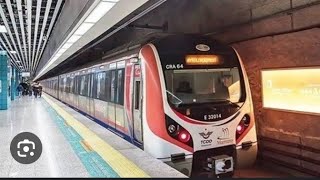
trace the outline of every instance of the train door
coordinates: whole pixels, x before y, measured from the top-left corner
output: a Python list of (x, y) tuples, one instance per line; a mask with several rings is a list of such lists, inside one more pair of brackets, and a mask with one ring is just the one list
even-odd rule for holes
[(93, 72), (91, 75), (90, 73), (90, 78), (89, 93), (89, 113), (91, 116), (95, 116), (94, 115), (95, 110), (94, 112), (94, 106), (93, 91), (93, 86), (95, 75)]
[(111, 70), (110, 88), (111, 89), (110, 94), (110, 102), (108, 106), (108, 112), (110, 120), (109, 119), (110, 125), (110, 126), (116, 128), (116, 93), (117, 81), (116, 70)]
[(133, 106), (132, 104), (133, 110), (132, 109), (133, 116), (132, 114), (133, 120), (133, 133), (134, 139), (141, 143), (143, 143), (143, 133), (142, 114), (142, 91), (141, 72), (140, 65), (136, 64), (137, 65), (134, 65), (133, 88)]
[(78, 104), (79, 98), (79, 76), (76, 75), (75, 77), (75, 81), (74, 94), (74, 101), (73, 106), (77, 108), (79, 108)]

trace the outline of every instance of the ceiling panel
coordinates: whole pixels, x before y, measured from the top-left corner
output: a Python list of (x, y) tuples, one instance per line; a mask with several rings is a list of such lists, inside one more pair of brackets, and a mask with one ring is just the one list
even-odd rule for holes
[(7, 32), (0, 32), (0, 50), (7, 51), (12, 65), (22, 72), (26, 71), (32, 74), (35, 70), (45, 47), (46, 43), (45, 39), (49, 38), (52, 29), (60, 13), (65, 0), (0, 0), (0, 26), (4, 26)]

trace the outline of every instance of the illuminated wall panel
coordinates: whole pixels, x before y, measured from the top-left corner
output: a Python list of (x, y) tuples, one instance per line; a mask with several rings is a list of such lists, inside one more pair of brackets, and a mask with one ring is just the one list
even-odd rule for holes
[(320, 68), (300, 68), (298, 69), (288, 69), (266, 70), (262, 70), (261, 74), (262, 76), (262, 87), (263, 107), (284, 110), (303, 112), (310, 113), (320, 113)]

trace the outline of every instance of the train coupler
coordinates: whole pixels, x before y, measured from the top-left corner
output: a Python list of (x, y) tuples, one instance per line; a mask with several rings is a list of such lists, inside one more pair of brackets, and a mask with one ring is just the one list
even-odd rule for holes
[(234, 168), (234, 164), (233, 157), (226, 155), (218, 155), (220, 156), (215, 156), (207, 158), (207, 167), (205, 167), (205, 170), (212, 173), (210, 174), (214, 177), (220, 178), (221, 177), (231, 177), (233, 174)]

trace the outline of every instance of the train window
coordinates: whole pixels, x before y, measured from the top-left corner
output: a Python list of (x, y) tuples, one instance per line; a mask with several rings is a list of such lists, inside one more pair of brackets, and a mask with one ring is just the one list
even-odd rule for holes
[(80, 83), (79, 95), (84, 95), (84, 90), (85, 86), (84, 88), (85, 84), (85, 81), (84, 83), (85, 79), (85, 76), (83, 75), (81, 76), (80, 77), (80, 81), (79, 79)]
[(73, 80), (69, 77), (67, 77), (66, 84), (66, 92), (69, 93), (71, 92), (71, 80)]
[(93, 83), (95, 76), (94, 78), (94, 74), (91, 73), (89, 76), (89, 82), (88, 89), (89, 93), (88, 91), (89, 94), (87, 95), (91, 98), (93, 98), (93, 91), (92, 86), (93, 88)]
[(82, 77), (81, 75), (80, 82), (81, 80), (80, 87), (80, 95), (84, 96), (88, 96), (89, 94), (88, 90), (89, 84), (89, 75), (83, 75)]
[(112, 72), (108, 71), (106, 73), (106, 79), (105, 84), (106, 82), (106, 88), (105, 86), (106, 92), (105, 90), (106, 94), (106, 101), (109, 102), (110, 102), (111, 96), (110, 98), (111, 92), (110, 93), (111, 83), (111, 73)]
[(167, 91), (169, 95), (169, 101), (174, 104), (183, 104), (206, 103), (212, 103), (224, 101), (230, 101), (236, 103), (240, 101), (241, 91), (239, 72), (238, 68), (233, 68), (206, 69), (198, 69), (166, 71), (165, 73), (167, 85)]
[(139, 109), (140, 99), (140, 81), (136, 81), (135, 88), (135, 100), (134, 104), (135, 102), (135, 107), (134, 107), (137, 111)]
[(117, 71), (117, 88), (116, 103), (120, 105), (123, 105), (124, 103), (124, 78), (125, 80), (124, 75), (124, 69), (121, 69)]
[(90, 83), (89, 85), (90, 81), (90, 75), (85, 75), (85, 85), (84, 92), (85, 96), (87, 96), (88, 97), (90, 92), (89, 91), (89, 87)]
[(95, 96), (96, 94), (95, 98), (106, 101), (107, 100), (106, 91), (106, 74), (105, 72), (101, 72), (96, 75), (96, 85)]
[(71, 77), (70, 80), (70, 92), (68, 93), (74, 93), (74, 77)]
[(61, 91), (62, 93), (63, 89), (62, 80), (64, 79), (60, 78), (59, 83), (59, 91)]
[(116, 85), (116, 72), (117, 71), (113, 70), (111, 72), (111, 79), (110, 86), (111, 84), (110, 89), (111, 89), (110, 94), (110, 100), (111, 102), (115, 102)]
[(66, 92), (67, 87), (66, 89), (67, 83), (67, 78), (65, 76), (63, 79), (63, 92)]
[(97, 73), (95, 74), (93, 74), (92, 90), (92, 94), (93, 98), (97, 99), (97, 80), (98, 76), (97, 78), (98, 74)]
[(81, 81), (82, 76), (78, 76), (77, 79), (77, 94), (80, 95)]

